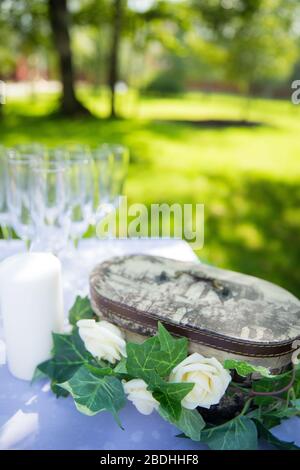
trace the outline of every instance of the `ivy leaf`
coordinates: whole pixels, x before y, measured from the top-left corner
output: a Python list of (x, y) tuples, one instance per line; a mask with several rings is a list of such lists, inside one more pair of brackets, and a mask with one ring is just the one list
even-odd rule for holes
[(278, 425), (281, 423), (282, 419), (271, 412), (265, 412), (265, 410), (261, 407), (260, 407), (253, 410), (245, 415), (250, 418), (261, 421), (261, 422), (265, 428), (269, 429)]
[(260, 422), (267, 430), (278, 425), (282, 422), (283, 419), (287, 419), (299, 414), (300, 409), (299, 404), (297, 409), (297, 402), (300, 402), (299, 400), (291, 400), (289, 403), (285, 400), (279, 401), (274, 397), (267, 397), (272, 399), (271, 405), (261, 405), (257, 408), (250, 411), (246, 416), (250, 418)]
[(63, 365), (71, 363), (84, 361), (88, 359), (92, 358), (91, 354), (87, 351), (81, 338), (79, 334), (78, 328), (75, 328), (71, 334), (63, 334), (53, 333), (53, 355), (57, 360), (60, 359)]
[(264, 377), (268, 377), (271, 375), (269, 369), (262, 366), (257, 366), (247, 363), (249, 362), (235, 360), (231, 359), (228, 359), (224, 361), (224, 368), (227, 369), (235, 370), (240, 376), (245, 377), (253, 373), (258, 373), (262, 376)]
[(134, 377), (143, 379), (147, 384), (151, 378), (156, 371), (157, 360), (153, 358), (153, 353), (160, 350), (160, 343), (158, 338), (155, 336), (149, 339), (148, 339), (141, 344), (128, 343), (126, 348), (127, 352), (127, 357), (126, 366), (128, 374)]
[(253, 382), (253, 389), (257, 391), (273, 391), (278, 390), (282, 388), (290, 382), (292, 374), (292, 371), (289, 371), (282, 374), (276, 375), (270, 375), (269, 377), (265, 378), (265, 377), (260, 379)]
[(170, 416), (164, 408), (160, 407), (158, 411), (161, 417), (167, 421), (175, 425), (178, 429), (184, 433), (184, 437), (187, 437), (195, 441), (201, 441), (201, 430), (205, 427), (205, 423), (200, 413), (196, 410), (190, 410), (183, 408), (179, 419), (175, 420), (172, 416)]
[(163, 409), (167, 412), (171, 419), (175, 420), (179, 420), (181, 415), (182, 408), (181, 404), (181, 400), (191, 391), (195, 384), (189, 383), (171, 383), (163, 382), (159, 388), (156, 386), (153, 391), (153, 396), (160, 404)]
[(293, 417), (294, 416), (299, 414), (299, 409), (298, 409), (295, 407), (288, 407), (284, 405), (283, 406), (274, 412), (275, 411), (272, 411), (272, 415), (279, 418), (280, 420)]
[(86, 367), (82, 366), (77, 371), (69, 380), (63, 383), (59, 384), (59, 386), (68, 391), (72, 396), (75, 402), (77, 409), (84, 414), (92, 416), (102, 411), (110, 411), (113, 415), (120, 426), (120, 422), (118, 416), (118, 412), (123, 408), (126, 402), (126, 398), (121, 381), (115, 377), (111, 376), (97, 377)]
[[(259, 392), (274, 392), (283, 388), (290, 383), (291, 379), (291, 371), (286, 372), (286, 373), (278, 375), (268, 377), (264, 377), (258, 380), (253, 381), (253, 390)], [(264, 406), (271, 405), (274, 401), (274, 397), (270, 396), (257, 396), (254, 400), (255, 405)], [(286, 396), (286, 391), (285, 393), (281, 396)]]
[[(187, 342), (186, 338), (174, 339), (160, 322), (158, 325), (158, 334), (140, 344), (130, 343), (127, 344), (127, 357), (125, 370), (129, 376), (142, 379), (147, 383), (148, 389), (152, 391), (155, 399), (158, 400), (162, 408), (175, 420), (179, 420), (182, 408), (181, 401), (192, 389), (195, 384), (189, 383), (170, 383), (163, 380), (170, 373), (173, 368), (187, 356)], [(118, 365), (115, 370), (118, 372)]]
[(296, 398), (300, 398), (300, 362), (297, 366), (296, 364), (296, 375), (295, 379), (294, 386), (293, 386)]
[(39, 364), (35, 370), (33, 378), (31, 383), (33, 383), (37, 381), (45, 378), (48, 377), (51, 379), (51, 388), (52, 392), (56, 395), (57, 398), (61, 397), (65, 397), (69, 395), (67, 391), (64, 390), (59, 387), (57, 387), (57, 381), (55, 378), (56, 375), (55, 370), (55, 365), (53, 359), (49, 359), (51, 360), (44, 361), (43, 363)]
[(77, 327), (70, 335), (53, 333), (53, 358), (50, 359), (38, 365), (34, 375), (34, 379), (40, 378), (42, 376), (48, 376), (52, 381), (52, 390), (57, 396), (66, 395), (66, 393), (59, 390), (56, 384), (67, 381), (82, 365), (88, 362), (92, 362), (95, 360), (85, 348), (84, 344), (79, 335)]
[(128, 373), (126, 363), (126, 359), (127, 358), (123, 357), (122, 358), (117, 364), (114, 369), (114, 373), (117, 374), (121, 375), (128, 376)]
[(114, 369), (113, 369), (110, 367), (101, 367), (95, 366), (91, 364), (87, 363), (85, 366), (92, 374), (98, 377), (102, 377), (108, 375), (114, 375)]
[(264, 414), (262, 418), (262, 422), (264, 426), (268, 429), (272, 428), (281, 424), (282, 419), (278, 417), (271, 414)]
[(194, 385), (193, 383), (168, 383), (161, 380), (161, 384), (155, 383), (154, 387), (148, 386), (149, 389), (153, 390), (153, 397), (160, 403), (161, 407), (170, 417), (170, 419), (177, 421), (180, 419), (182, 410), (183, 410), (181, 403), (182, 399), (193, 389)]
[(161, 377), (167, 377), (175, 366), (187, 357), (188, 347), (188, 342), (186, 338), (174, 339), (161, 323), (158, 323), (158, 334), (140, 344), (128, 343), (127, 346), (127, 357), (126, 366), (129, 374), (136, 377), (141, 378), (147, 382), (149, 382), (149, 378), (153, 373), (157, 374)]
[(50, 361), (44, 361), (44, 363), (39, 364), (36, 368), (34, 372), (33, 379), (32, 377), (31, 384), (32, 384), (37, 381), (41, 380), (49, 376), (48, 375), (48, 374), (43, 371), (40, 367), (41, 367), (41, 364), (45, 364)]
[(201, 442), (205, 443), (213, 450), (252, 450), (257, 449), (257, 430), (253, 421), (245, 416), (239, 416), (223, 424), (215, 427), (204, 429), (201, 433)]
[(295, 442), (289, 442), (283, 441), (278, 438), (267, 429), (260, 421), (256, 420), (255, 419), (255, 423), (258, 431), (259, 437), (265, 440), (265, 441), (279, 449), (290, 450), (300, 450), (300, 447), (299, 447), (293, 443)]
[(78, 321), (82, 319), (91, 319), (95, 318), (95, 315), (92, 309), (90, 301), (88, 297), (83, 298), (79, 296), (77, 296), (74, 304), (71, 308), (69, 312), (69, 321), (71, 325), (75, 326), (77, 322)]
[(177, 365), (187, 357), (188, 351), (188, 342), (187, 338), (181, 338), (177, 339), (173, 338), (171, 334), (163, 326), (159, 321), (158, 326), (158, 337), (160, 345), (160, 352), (154, 352), (153, 357), (156, 362), (156, 370), (158, 374), (162, 377), (168, 376), (176, 365)]
[(59, 385), (56, 380), (52, 380), (51, 383), (51, 389), (54, 394), (55, 394), (57, 398), (62, 397), (67, 397), (69, 394), (70, 393), (66, 390), (62, 389)]

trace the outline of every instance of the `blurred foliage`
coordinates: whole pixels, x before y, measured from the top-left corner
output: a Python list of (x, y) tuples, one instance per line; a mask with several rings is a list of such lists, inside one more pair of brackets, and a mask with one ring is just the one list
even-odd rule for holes
[[(219, 53), (216, 57), (223, 59), (221, 66), (223, 70), (223, 77), (234, 83), (244, 92), (248, 92), (251, 86), (263, 80), (283, 80), (289, 76), (299, 55), (299, 50), (297, 26), (299, 19), (299, 2), (295, 0), (225, 0), (220, 2), (213, 0), (195, 0), (194, 7), (200, 14), (204, 27), (208, 28), (207, 35), (210, 43)], [(194, 42), (197, 48), (197, 41), (194, 37)]]
[(176, 76), (173, 69), (170, 70), (162, 71), (148, 84), (146, 88), (146, 92), (156, 94), (160, 94), (165, 96), (169, 95), (182, 93), (184, 90), (183, 82), (181, 77)]
[(47, 2), (43, 0), (0, 0), (0, 19), (5, 25), (6, 32), (11, 33), (1, 45), (8, 50), (11, 55), (16, 55), (16, 59), (23, 54), (29, 55), (39, 49), (45, 52), (44, 48), (49, 47), (49, 39), (50, 29), (47, 16), (48, 16)]
[[(198, 252), (200, 259), (213, 264), (262, 277), (286, 287), (299, 296), (300, 274), (299, 266), (300, 260), (299, 234), (300, 226), (300, 140), (300, 108), (287, 101), (278, 101), (254, 99), (247, 110), (248, 119), (265, 124), (254, 128), (226, 127), (222, 129), (197, 126), (195, 122), (204, 119), (239, 119), (244, 112), (245, 100), (238, 97), (209, 94), (190, 94), (176, 98), (141, 98), (133, 113), (135, 117), (113, 122), (98, 118), (107, 114), (109, 101), (104, 92), (97, 96), (86, 89), (80, 89), (80, 97), (98, 117), (56, 120), (48, 114), (55, 108), (57, 97), (39, 96), (34, 101), (30, 99), (12, 101), (5, 107), (6, 115), (0, 129), (1, 142), (8, 145), (35, 140), (51, 145), (75, 142), (96, 146), (103, 142), (120, 142), (131, 147), (131, 162), (126, 191), (130, 203), (201, 203), (205, 203), (205, 240), (204, 249)], [(125, 115), (128, 100), (119, 108)]]
[[(120, 73), (119, 79), (134, 87), (143, 88), (148, 86), (161, 92), (167, 89), (168, 77), (172, 83), (168, 90), (188, 87), (190, 83), (201, 85), (202, 81), (227, 82), (244, 92), (249, 92), (256, 84), (262, 84), (261, 88), (265, 93), (269, 82), (271, 90), (276, 82), (280, 84), (292, 75), (294, 66), (299, 62), (299, 30), (300, 8), (298, 0), (156, 0), (139, 2), (123, 1), (127, 5), (122, 22)], [(6, 77), (13, 71), (20, 57), (35, 55), (40, 59), (33, 62), (32, 68), (42, 63), (50, 76), (56, 76), (56, 53), (52, 45), (46, 0), (0, 0), (0, 40), (0, 52), (1, 64), (0, 77)], [(77, 77), (98, 85), (107, 82), (113, 12), (113, 0), (68, 0), (71, 17), (71, 29), (74, 61), (76, 65)], [(184, 74), (180, 74), (181, 84), (175, 83), (174, 64), (181, 61)]]
[(175, 56), (171, 55), (166, 59), (167, 66), (158, 74), (154, 78), (146, 87), (145, 91), (156, 94), (167, 95), (177, 94), (182, 93), (184, 89), (185, 71), (184, 62)]

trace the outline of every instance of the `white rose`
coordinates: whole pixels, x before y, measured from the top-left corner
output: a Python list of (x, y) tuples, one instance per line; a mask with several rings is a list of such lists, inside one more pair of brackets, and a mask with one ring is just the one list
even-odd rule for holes
[(122, 356), (126, 357), (126, 343), (119, 328), (105, 320), (97, 322), (93, 320), (86, 319), (77, 321), (77, 325), (79, 329), (79, 334), (84, 343), (86, 349), (95, 357), (99, 359), (103, 359), (113, 364), (121, 359)]
[(129, 381), (124, 383), (123, 384), (124, 390), (128, 397), (127, 397), (134, 405), (140, 413), (146, 415), (150, 415), (153, 411), (159, 407), (159, 402), (153, 398), (152, 393), (147, 390), (147, 384), (141, 379), (133, 379)]
[(174, 368), (170, 375), (169, 382), (189, 382), (195, 384), (192, 390), (182, 400), (182, 406), (188, 409), (194, 409), (199, 406), (204, 408), (208, 408), (212, 405), (218, 404), (225, 392), (231, 380), (230, 374), (228, 370), (224, 369), (220, 362), (214, 358), (206, 358), (198, 353), (193, 353)]

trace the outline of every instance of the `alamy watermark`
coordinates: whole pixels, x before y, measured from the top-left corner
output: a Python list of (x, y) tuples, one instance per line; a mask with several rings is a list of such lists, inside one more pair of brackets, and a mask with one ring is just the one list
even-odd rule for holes
[(140, 203), (135, 203), (128, 206), (127, 196), (120, 196), (116, 205), (111, 210), (107, 210), (105, 216), (99, 217), (96, 226), (96, 233), (99, 238), (118, 238), (122, 239), (129, 238), (167, 238), (184, 239), (189, 242), (193, 249), (201, 249), (204, 244), (204, 204), (183, 204), (175, 203), (171, 205), (164, 203), (147, 205)]
[(294, 90), (291, 96), (291, 100), (293, 104), (298, 105), (300, 102), (300, 80), (294, 80), (291, 85), (291, 88)]

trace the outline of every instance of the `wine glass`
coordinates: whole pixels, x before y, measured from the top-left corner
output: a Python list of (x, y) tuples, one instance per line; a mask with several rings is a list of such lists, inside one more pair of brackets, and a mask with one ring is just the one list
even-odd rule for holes
[(120, 198), (123, 192), (125, 181), (127, 174), (129, 159), (129, 152), (127, 148), (121, 145), (115, 144), (104, 144), (94, 151), (93, 155), (96, 171), (97, 187), (98, 189), (95, 216), (96, 223), (100, 223), (108, 216), (117, 210), (119, 206)]
[(110, 149), (106, 147), (100, 147), (93, 151), (94, 173), (96, 191), (94, 197), (94, 222), (96, 224), (114, 210), (113, 202), (111, 197), (112, 187), (113, 164), (114, 162), (113, 155)]
[(128, 169), (129, 157), (129, 150), (124, 146), (116, 144), (104, 144), (94, 151), (94, 160), (96, 167), (96, 171), (98, 183), (98, 201), (97, 208), (101, 213), (101, 208), (106, 206), (112, 210), (118, 207), (119, 201), (119, 196), (123, 194), (123, 191)]
[(0, 146), (0, 224), (2, 232), (4, 239), (8, 240), (11, 238), (10, 227), (10, 220), (8, 204), (7, 197), (8, 173), (8, 167), (6, 151), (4, 146)]
[(103, 148), (106, 148), (112, 153), (113, 157), (113, 167), (111, 183), (111, 199), (115, 208), (117, 208), (119, 204), (119, 197), (123, 194), (125, 181), (127, 176), (129, 161), (129, 150), (124, 146), (117, 144), (105, 144)]
[(32, 246), (32, 250), (49, 251), (58, 254), (66, 247), (69, 235), (70, 227), (70, 166), (65, 157), (65, 153), (58, 149), (46, 151), (43, 160), (37, 160), (32, 163), (31, 204), (31, 213), (35, 231), (35, 237)]
[(11, 149), (7, 151), (7, 173), (8, 177), (7, 182), (7, 203), (9, 210), (11, 223), (16, 233), (25, 243), (27, 249), (29, 249), (33, 233), (33, 227), (30, 209), (30, 198), (31, 176), (31, 166), (33, 159), (38, 158), (31, 153), (23, 153), (15, 149)]
[(76, 146), (71, 148), (67, 148), (68, 152), (68, 159), (70, 166), (70, 215), (71, 219), (70, 234), (74, 244), (74, 247), (77, 248), (80, 239), (88, 229), (93, 209), (93, 184), (92, 161), (90, 153), (88, 148), (83, 146)]
[(32, 142), (34, 143), (16, 144), (14, 147), (14, 149), (25, 157), (29, 158), (38, 157), (43, 154), (44, 154), (45, 150), (45, 146), (43, 144), (36, 142)]

